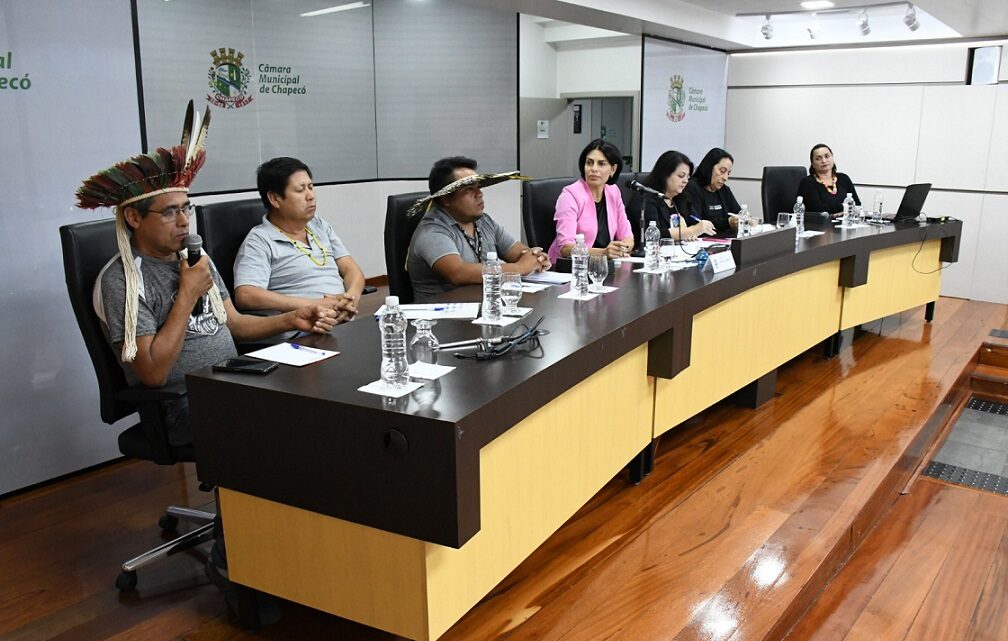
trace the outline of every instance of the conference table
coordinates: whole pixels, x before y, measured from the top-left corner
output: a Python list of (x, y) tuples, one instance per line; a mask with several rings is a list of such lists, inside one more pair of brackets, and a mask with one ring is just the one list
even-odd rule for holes
[[(740, 239), (738, 267), (719, 273), (693, 268), (662, 274), (637, 274), (633, 263), (616, 264), (605, 284), (619, 288), (587, 302), (558, 298), (567, 285), (524, 296), (519, 304), (535, 308), (523, 321), (550, 331), (536, 346), (523, 346), (494, 361), (461, 360), (440, 352), (439, 362), (457, 369), (398, 400), (357, 391), (379, 378), (380, 336), (377, 323), (366, 316), (302, 343), (341, 352), (338, 356), (300, 368), (284, 366), (266, 377), (198, 370), (187, 377), (199, 479), (217, 486), (232, 581), (412, 639), (437, 639), (629, 463), (636, 481), (646, 474), (655, 438), (739, 390), (757, 404), (771, 395), (777, 368), (813, 346), (834, 344), (855, 326), (922, 305), (931, 313), (939, 294), (941, 263), (957, 261), (962, 222), (908, 223), (840, 230), (823, 217), (811, 216), (807, 228), (825, 233), (795, 242), (793, 228), (767, 234), (790, 233), (788, 250), (766, 257), (744, 251), (750, 239)], [(503, 335), (515, 329), (440, 320), (433, 329), (441, 342)], [(453, 290), (445, 299), (479, 301), (479, 286)]]

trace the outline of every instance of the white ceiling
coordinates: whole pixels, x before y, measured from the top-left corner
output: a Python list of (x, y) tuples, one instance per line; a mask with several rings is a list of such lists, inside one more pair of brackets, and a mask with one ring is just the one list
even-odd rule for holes
[[(764, 20), (763, 15), (741, 16), (737, 15), (803, 11), (798, 0), (466, 0), (471, 3), (497, 8), (509, 7), (519, 12), (550, 18), (554, 20), (630, 34), (647, 33), (731, 51), (799, 46), (815, 46), (919, 42), (962, 39), (1002, 39), (1008, 37), (1008, 0), (923, 0), (914, 3), (921, 27), (912, 33), (902, 22), (907, 6), (875, 6), (892, 4), (891, 0), (832, 0), (837, 8), (866, 7), (871, 31), (868, 36), (862, 36), (857, 27), (855, 12), (820, 13), (817, 17), (818, 37), (812, 41), (808, 34), (809, 13), (773, 16), (774, 37), (767, 41), (759, 32)], [(553, 44), (562, 47), (562, 37)]]

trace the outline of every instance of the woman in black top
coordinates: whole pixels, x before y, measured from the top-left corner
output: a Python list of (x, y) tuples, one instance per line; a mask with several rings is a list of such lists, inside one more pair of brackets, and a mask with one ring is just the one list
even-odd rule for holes
[(862, 204), (850, 178), (845, 174), (837, 172), (832, 152), (828, 145), (821, 143), (814, 146), (810, 152), (810, 160), (809, 175), (802, 180), (799, 186), (797, 195), (802, 197), (807, 212), (818, 212), (835, 213), (843, 211), (843, 202), (849, 192), (857, 205)]
[(686, 187), (685, 194), (689, 209), (689, 213), (698, 218), (711, 221), (715, 228), (716, 233), (727, 233), (737, 229), (738, 221), (737, 214), (741, 208), (730, 189), (726, 184), (733, 166), (733, 158), (725, 149), (713, 148), (705, 156), (697, 167), (693, 178)]
[(663, 238), (673, 238), (677, 240), (692, 240), (703, 234), (714, 234), (714, 225), (709, 221), (693, 217), (689, 212), (683, 193), (693, 171), (693, 164), (683, 153), (669, 150), (663, 153), (657, 160), (652, 170), (641, 183), (664, 194), (664, 199), (651, 194), (641, 193), (635, 196), (631, 211), (640, 211), (642, 201), (644, 207), (645, 225), (655, 220)]

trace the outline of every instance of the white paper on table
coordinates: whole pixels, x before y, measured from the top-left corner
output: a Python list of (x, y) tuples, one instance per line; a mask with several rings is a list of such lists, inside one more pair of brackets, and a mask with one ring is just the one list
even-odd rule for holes
[(427, 380), (434, 380), (456, 369), (452, 366), (441, 365), (423, 362), (414, 362), (409, 365), (408, 370), (408, 375), (412, 378), (417, 378)]
[(590, 292), (584, 296), (578, 296), (574, 291), (569, 291), (565, 293), (558, 296), (558, 298), (564, 299), (583, 300), (585, 301), (594, 299), (600, 295), (599, 293), (594, 293)]
[(513, 311), (509, 311), (507, 307), (502, 305), (501, 311), (501, 315), (504, 316), (520, 318), (525, 316), (534, 310), (532, 307), (515, 307)]
[(590, 291), (590, 293), (605, 294), (615, 291), (619, 288), (611, 286), (606, 286), (602, 285), (598, 291)]
[(644, 264), (645, 260), (643, 257), (626, 257), (622, 258), (614, 259), (614, 263), (626, 262), (632, 264)]
[(522, 277), (523, 281), (552, 284), (564, 284), (572, 281), (572, 275), (553, 271), (545, 271), (541, 272), (534, 272), (528, 275)]
[(808, 238), (823, 234), (824, 232), (820, 231), (808, 230), (798, 235), (801, 238)]
[(394, 388), (387, 386), (382, 380), (378, 380), (358, 388), (358, 391), (387, 397), (398, 398), (406, 395), (423, 386), (423, 383), (417, 382), (409, 382), (403, 386), (398, 388)]
[(868, 228), (870, 225), (855, 223), (856, 224), (844, 225), (843, 223), (834, 225), (835, 228), (840, 229), (847, 229), (847, 230), (851, 229)]
[(636, 270), (632, 273), (653, 274), (659, 275), (665, 273), (664, 269), (659, 268), (653, 270), (641, 268), (641, 269)]
[(250, 352), (244, 355), (265, 360), (269, 360), (288, 365), (299, 367), (326, 359), (339, 354), (340, 352), (309, 347), (299, 346), (284, 342)]
[(482, 316), (472, 321), (472, 324), (494, 326), (501, 326), (501, 327), (509, 325), (515, 322), (520, 318), (516, 317), (502, 316), (499, 320), (493, 321), (489, 320)]
[(536, 293), (544, 290), (549, 288), (551, 284), (539, 283), (528, 283), (524, 281), (522, 283), (522, 289), (523, 293)]
[[(420, 320), (470, 319), (478, 317), (480, 303), (443, 303), (421, 304), (402, 304), (400, 308), (407, 320)], [(375, 313), (376, 318), (380, 317), (386, 308), (383, 304)]]

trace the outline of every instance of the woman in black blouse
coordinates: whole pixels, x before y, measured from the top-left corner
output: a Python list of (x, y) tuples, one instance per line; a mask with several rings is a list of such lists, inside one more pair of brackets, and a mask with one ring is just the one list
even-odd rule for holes
[(809, 175), (802, 180), (799, 186), (797, 195), (802, 197), (807, 212), (818, 212), (835, 213), (843, 211), (843, 202), (849, 192), (857, 205), (862, 204), (850, 178), (845, 174), (837, 172), (832, 152), (828, 145), (821, 143), (814, 146), (810, 152), (810, 160)]
[(685, 198), (683, 194), (693, 172), (693, 165), (687, 156), (677, 151), (670, 150), (663, 153), (657, 160), (652, 170), (641, 183), (664, 194), (664, 198), (660, 198), (652, 194), (642, 193), (635, 196), (631, 211), (640, 211), (642, 201), (644, 207), (645, 225), (655, 220), (663, 238), (673, 238), (677, 240), (692, 240), (703, 234), (714, 234), (714, 225), (710, 221), (697, 218), (690, 214)]
[(737, 215), (741, 208), (730, 189), (726, 184), (733, 166), (733, 158), (725, 149), (713, 148), (705, 156), (698, 166), (684, 193), (689, 207), (689, 213), (699, 219), (708, 220), (713, 224), (717, 233), (728, 233), (737, 229), (738, 223)]

